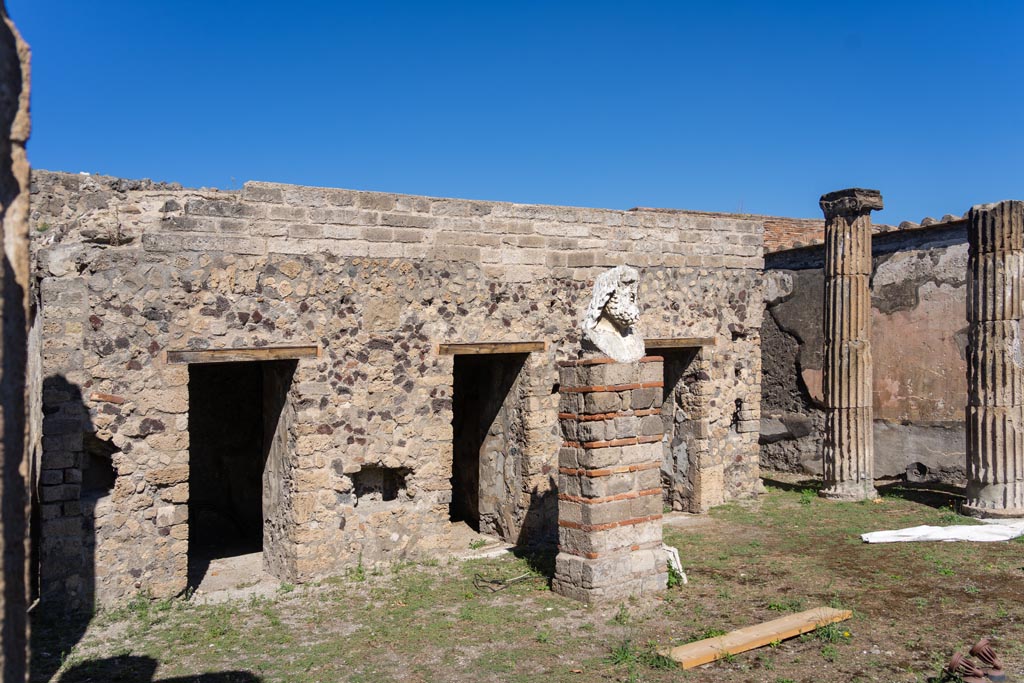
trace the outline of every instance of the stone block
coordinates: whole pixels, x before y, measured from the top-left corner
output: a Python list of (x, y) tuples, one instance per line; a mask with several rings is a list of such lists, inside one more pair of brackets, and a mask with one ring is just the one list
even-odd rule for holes
[(568, 434), (574, 430), (577, 434), (576, 440), (582, 442), (594, 442), (605, 441), (617, 438), (617, 428), (618, 421), (606, 420), (590, 420), (586, 421), (575, 422), (575, 430), (572, 425), (563, 425), (563, 429), (567, 439), (570, 438)]
[[(663, 502), (660, 492), (660, 487), (658, 485), (659, 495), (646, 495), (635, 498), (629, 500), (630, 504), (629, 514), (631, 519), (637, 519), (655, 516), (659, 516), (662, 514)], [(660, 519), (650, 523), (658, 527), (659, 541), (661, 537), (660, 527), (661, 523)]]
[(656, 467), (649, 468), (640, 470), (635, 473), (635, 485), (637, 489), (641, 491), (653, 489), (661, 487), (660, 468)]
[(577, 454), (578, 467), (593, 469), (610, 467), (629, 463), (624, 463), (623, 458), (623, 451), (622, 447), (604, 447), (600, 448), (594, 448), (582, 449)]
[(146, 482), (156, 486), (169, 486), (189, 481), (189, 465), (175, 465), (148, 471), (145, 475)]
[(638, 435), (643, 436), (661, 436), (664, 432), (664, 423), (661, 415), (649, 415), (641, 418), (639, 425)]
[(634, 490), (636, 476), (631, 472), (625, 472), (596, 477), (581, 477), (581, 484), (582, 496), (590, 498), (599, 498), (627, 493)]
[(664, 366), (662, 361), (646, 362), (640, 364), (640, 375), (638, 381), (642, 383), (659, 382), (664, 381)]
[(661, 543), (662, 533), (659, 521), (626, 525), (593, 531), (560, 527), (559, 532), (559, 547), (560, 551), (583, 556), (597, 554), (599, 558), (611, 554), (632, 555), (637, 552), (630, 549), (637, 546)]
[(573, 392), (568, 393), (563, 392), (559, 394), (559, 411), (563, 413), (574, 414), (579, 414), (583, 412), (584, 404), (584, 398), (585, 394)]
[(615, 417), (612, 421), (613, 429), (609, 428), (609, 440), (613, 439), (617, 440), (634, 438), (638, 435), (640, 421), (636, 416), (627, 414)]
[(583, 413), (588, 414), (599, 414), (617, 412), (629, 409), (629, 404), (623, 401), (623, 393), (628, 396), (627, 392), (588, 392), (583, 394)]
[(571, 496), (579, 497), (583, 496), (583, 486), (582, 481), (583, 477), (579, 475), (571, 475), (560, 473), (558, 479), (558, 489), (560, 493), (564, 493)]
[(589, 467), (592, 465), (581, 465), (581, 457), (585, 454), (585, 450), (581, 448), (562, 446), (559, 450), (559, 454), (558, 463), (559, 467), (574, 468), (585, 467)]
[(632, 410), (645, 410), (660, 406), (662, 399), (662, 394), (663, 390), (660, 388), (642, 388), (640, 389), (635, 389), (630, 392), (630, 406)]

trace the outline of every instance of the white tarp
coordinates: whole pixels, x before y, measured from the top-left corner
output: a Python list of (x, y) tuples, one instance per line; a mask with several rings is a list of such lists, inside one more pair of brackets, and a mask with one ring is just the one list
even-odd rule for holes
[(924, 541), (966, 541), (983, 542), (1006, 541), (1024, 535), (1024, 520), (1000, 520), (999, 522), (977, 525), (967, 525), (940, 527), (927, 525), (895, 530), (879, 531), (861, 534), (862, 540), (869, 543), (911, 542)]

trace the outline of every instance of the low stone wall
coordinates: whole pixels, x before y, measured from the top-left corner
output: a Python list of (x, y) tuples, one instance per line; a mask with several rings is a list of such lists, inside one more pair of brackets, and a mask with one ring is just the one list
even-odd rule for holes
[[(876, 477), (907, 476), (910, 480), (962, 484), (965, 475), (966, 337), (966, 281), (967, 237), (963, 221), (953, 221), (926, 227), (875, 234), (873, 242), (872, 309), (873, 403)], [(768, 469), (821, 473), (821, 436), (824, 429), (821, 386), (823, 255), (820, 247), (772, 253), (766, 259), (766, 313), (762, 330), (763, 383), (761, 437), (761, 465)]]
[[(297, 360), (272, 437), (282, 458), (268, 458), (264, 476), (274, 513), (264, 520), (264, 563), (283, 580), (302, 581), (335, 573), (356, 564), (429, 556), (448, 531), (452, 496), (454, 356), (439, 353), (439, 343), (543, 341), (543, 350), (527, 354), (516, 381), (516, 413), (503, 423), (516, 442), (513, 473), (491, 488), (509, 487), (500, 530), (511, 541), (554, 537), (557, 452), (558, 361), (571, 358), (579, 347), (578, 322), (596, 273), (624, 263), (641, 269), (642, 330), (650, 338), (701, 337), (713, 340), (700, 361), (700, 457), (719, 464), (721, 501), (750, 495), (757, 489), (762, 257), (760, 223), (673, 212), (604, 210), (481, 202), (257, 183), (235, 192), (189, 189), (147, 182), (39, 172), (34, 175), (32, 224), (42, 313), (44, 444), (39, 500), (43, 593), (76, 604), (111, 602), (141, 590), (162, 597), (185, 589), (189, 547), (189, 367), (168, 361), (168, 351), (313, 345), (318, 355)], [(105, 514), (89, 522), (81, 509), (81, 471), (98, 443), (108, 445), (113, 477)], [(394, 498), (365, 482), (386, 477)], [(668, 471), (670, 483), (690, 475)]]

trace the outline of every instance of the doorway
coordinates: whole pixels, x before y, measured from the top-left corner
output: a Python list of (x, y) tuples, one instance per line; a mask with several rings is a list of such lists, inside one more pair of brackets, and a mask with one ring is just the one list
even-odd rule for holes
[(279, 418), (286, 401), (297, 361), (278, 361), (189, 364), (189, 492), (188, 585), (194, 589), (202, 582), (213, 561), (251, 556), (251, 562), (238, 564), (243, 572), (250, 571), (257, 576), (262, 572), (265, 522), (274, 520), (277, 497), (267, 495), (275, 486), (268, 474), (285, 455), (281, 449), (286, 440), (278, 437)]
[(529, 354), (487, 354), (483, 355), (456, 355), (454, 361), (453, 396), (453, 461), (451, 483), (450, 519), (454, 522), (464, 522), (475, 531), (500, 537), (514, 543), (525, 512), (520, 505), (523, 484), (522, 461), (526, 439), (524, 394), (520, 379)]

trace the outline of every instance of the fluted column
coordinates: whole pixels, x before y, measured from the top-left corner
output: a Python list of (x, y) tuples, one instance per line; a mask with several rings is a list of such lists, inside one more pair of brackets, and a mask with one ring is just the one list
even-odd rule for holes
[(1024, 362), (1021, 338), (1022, 297), (1024, 284), (1024, 201), (1004, 201), (999, 203), (973, 206), (969, 214), (968, 306), (967, 313), (969, 326), (967, 434), (967, 470), (968, 480), (966, 513), (984, 517), (1024, 516)]
[(819, 202), (826, 219), (823, 386), (827, 415), (824, 445), (824, 482), (823, 497), (842, 500), (861, 500), (878, 496), (873, 484), (872, 377), (870, 338), (871, 303), (869, 283), (872, 268), (870, 211), (883, 209), (882, 197), (877, 190), (847, 189), (823, 195)]

